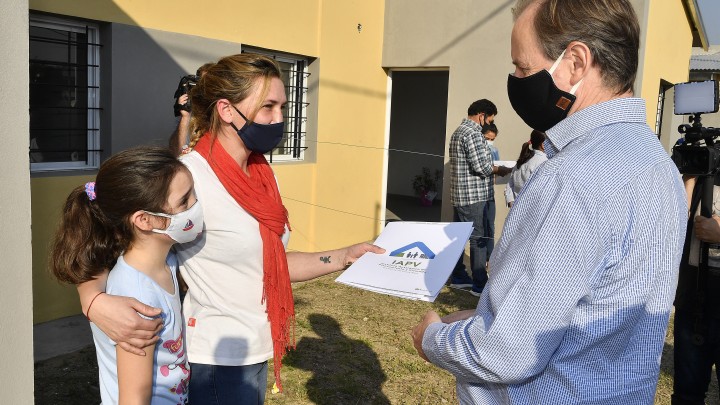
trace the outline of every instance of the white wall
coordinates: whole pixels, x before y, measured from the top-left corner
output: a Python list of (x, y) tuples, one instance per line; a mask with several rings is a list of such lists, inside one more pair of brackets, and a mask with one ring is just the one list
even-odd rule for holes
[(0, 216), (3, 222), (3, 231), (0, 235), (0, 304), (3, 314), (0, 320), (0, 402), (7, 404), (32, 404), (34, 400), (33, 389), (33, 358), (32, 345), (33, 339), (31, 241), (29, 154), (29, 90), (28, 0), (3, 0), (0, 4), (0, 15), (4, 16), (0, 27), (0, 37), (4, 39), (0, 45), (0, 58), (3, 68), (0, 77), (0, 119), (3, 129), (0, 133), (0, 184), (2, 188), (0, 195)]

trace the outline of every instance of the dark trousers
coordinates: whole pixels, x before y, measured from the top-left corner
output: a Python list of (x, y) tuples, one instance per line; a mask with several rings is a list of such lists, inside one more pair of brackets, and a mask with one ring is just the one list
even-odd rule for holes
[[(675, 370), (674, 383), (674, 391), (672, 398), (672, 405), (704, 405), (706, 393), (710, 382), (713, 365), (720, 367), (720, 320), (716, 318), (711, 314), (704, 316), (701, 343), (698, 338), (698, 332), (694, 326), (695, 320), (695, 315), (693, 311), (676, 310), (674, 321), (674, 366)], [(716, 375), (720, 381), (720, 369), (716, 367)]]
[(268, 366), (267, 362), (244, 366), (223, 366), (191, 363), (191, 376), (189, 390), (189, 403), (193, 405), (232, 405), (236, 404), (251, 405), (260, 405), (264, 403), (266, 390)]
[[(486, 238), (484, 217), (485, 211), (486, 201), (480, 201), (480, 202), (464, 206), (454, 207), (454, 222), (473, 222), (473, 230), (470, 237), (470, 258), (473, 283), (474, 287), (478, 289), (483, 289), (488, 279), (485, 265), (488, 257), (487, 252), (488, 239)], [(461, 255), (453, 271), (453, 276), (461, 278), (467, 274), (463, 260), (463, 255)]]
[(494, 198), (486, 202), (485, 206), (483, 219), (484, 221), (484, 234), (487, 239), (486, 240), (487, 245), (486, 252), (486, 260), (489, 261), (491, 255), (494, 248), (495, 228), (496, 206)]

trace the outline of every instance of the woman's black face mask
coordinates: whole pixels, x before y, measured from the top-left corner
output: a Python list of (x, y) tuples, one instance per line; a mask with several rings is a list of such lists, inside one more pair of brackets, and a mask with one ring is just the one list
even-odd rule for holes
[(236, 130), (238, 135), (250, 151), (262, 154), (268, 153), (278, 145), (282, 139), (284, 128), (284, 122), (272, 124), (258, 124), (254, 122), (250, 122), (234, 105), (233, 107), (246, 122), (239, 130), (231, 121), (230, 125)]

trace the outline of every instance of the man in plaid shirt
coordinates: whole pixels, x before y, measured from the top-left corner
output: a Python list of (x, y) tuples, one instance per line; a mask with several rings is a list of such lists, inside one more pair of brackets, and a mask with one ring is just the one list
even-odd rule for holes
[(470, 237), (470, 256), (472, 279), (467, 274), (462, 254), (454, 269), (450, 281), (450, 286), (457, 288), (469, 288), (473, 295), (479, 296), (488, 279), (486, 270), (488, 235), (486, 235), (483, 220), (485, 205), (494, 198), (493, 174), (506, 175), (512, 169), (494, 165), (490, 149), (482, 133), (482, 128), (493, 123), (498, 108), (488, 99), (482, 99), (472, 103), (468, 109), (468, 115), (452, 135), (450, 143), (451, 185), (451, 200), (454, 210), (454, 222), (473, 222), (474, 229)]

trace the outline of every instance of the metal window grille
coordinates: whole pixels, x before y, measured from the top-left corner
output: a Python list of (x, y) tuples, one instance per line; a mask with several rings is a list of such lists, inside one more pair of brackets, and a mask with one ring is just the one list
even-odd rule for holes
[(100, 133), (99, 78), (99, 41), (98, 28), (94, 26), (55, 19), (31, 18), (29, 27), (30, 131), (30, 155), (31, 170), (36, 171), (97, 168), (100, 160), (99, 137)]

